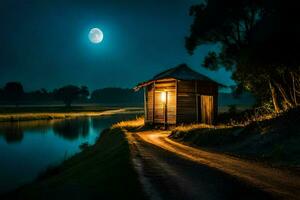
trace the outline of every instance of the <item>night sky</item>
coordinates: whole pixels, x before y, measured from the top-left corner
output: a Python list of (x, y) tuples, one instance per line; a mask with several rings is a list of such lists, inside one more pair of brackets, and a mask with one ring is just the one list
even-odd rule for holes
[[(86, 85), (91, 89), (107, 87), (134, 87), (137, 83), (148, 79), (159, 72), (182, 63), (186, 63), (195, 70), (207, 75), (213, 79), (227, 85), (232, 85), (234, 81), (230, 80), (230, 73), (223, 70), (212, 72), (202, 68), (201, 64), (206, 53), (215, 46), (205, 46), (198, 48), (193, 56), (189, 56), (184, 46), (184, 37), (188, 36), (190, 25), (193, 19), (188, 15), (190, 6), (200, 1), (192, 0), (101, 0), (75, 0), (71, 1), (55, 0), (30, 0), (0, 0), (0, 22), (1, 26), (0, 37), (0, 88), (8, 81), (18, 81), (22, 82), (26, 90), (45, 88), (50, 90), (67, 84)], [(104, 41), (99, 44), (92, 44), (88, 38), (89, 30), (94, 27), (99, 27), (104, 33)]]

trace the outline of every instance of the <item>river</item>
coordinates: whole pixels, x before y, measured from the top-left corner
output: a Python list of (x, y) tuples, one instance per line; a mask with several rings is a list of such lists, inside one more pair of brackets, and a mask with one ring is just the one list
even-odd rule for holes
[(6, 192), (14, 189), (35, 179), (38, 175), (40, 173), (48, 168), (48, 167), (57, 165), (74, 154), (81, 151), (79, 146), (84, 143), (94, 144), (103, 129), (110, 127), (114, 123), (123, 120), (136, 118), (136, 114), (116, 114), (116, 115), (97, 117), (87, 117), (59, 120), (46, 120), (0, 123), (0, 193)]

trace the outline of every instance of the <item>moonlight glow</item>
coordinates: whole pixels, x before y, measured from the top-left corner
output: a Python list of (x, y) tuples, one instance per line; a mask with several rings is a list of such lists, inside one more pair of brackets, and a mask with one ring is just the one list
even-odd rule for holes
[(89, 35), (89, 40), (93, 43), (97, 44), (101, 42), (103, 39), (103, 32), (98, 28), (92, 28), (90, 31), (88, 37)]

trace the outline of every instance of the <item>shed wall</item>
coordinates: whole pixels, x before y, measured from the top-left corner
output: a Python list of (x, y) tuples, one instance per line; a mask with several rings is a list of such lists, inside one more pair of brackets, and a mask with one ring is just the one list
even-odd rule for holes
[(174, 80), (163, 80), (155, 82), (155, 102), (154, 119), (154, 123), (163, 123), (165, 122), (164, 109), (164, 102), (162, 102), (161, 96), (162, 92), (167, 92), (167, 123), (170, 124), (175, 124), (176, 122), (176, 81)]
[(214, 114), (213, 121), (215, 121), (218, 114), (218, 86), (215, 84), (208, 82), (201, 81), (197, 81), (197, 93), (203, 95), (208, 95), (213, 96), (213, 104)]
[(152, 84), (146, 87), (146, 91), (144, 92), (146, 92), (145, 97), (146, 95), (146, 99), (145, 114), (146, 112), (145, 117), (146, 117), (145, 120), (146, 123), (152, 123), (153, 119), (153, 101), (154, 85)]
[(199, 112), (199, 108), (197, 107), (201, 106), (201, 102), (196, 101), (198, 100), (197, 96), (205, 95), (212, 96), (213, 96), (213, 114), (212, 118), (216, 119), (215, 118), (216, 115), (217, 117), (218, 107), (218, 87), (216, 84), (208, 82), (202, 81), (186, 81), (178, 80), (177, 89), (177, 124), (186, 123), (193, 123), (198, 122), (198, 115), (202, 115)]
[(167, 92), (168, 95), (167, 100), (167, 124), (194, 123), (198, 121), (199, 110), (198, 106), (202, 104), (197, 101), (199, 95), (206, 95), (213, 96), (213, 117), (217, 116), (218, 100), (218, 85), (201, 81), (186, 81), (170, 79), (166, 80), (160, 80), (147, 86), (145, 92), (145, 123), (152, 123), (161, 124), (165, 122), (164, 109), (164, 103), (162, 102), (161, 95), (162, 92)]
[(195, 81), (182, 81), (178, 80), (177, 89), (177, 124), (184, 123), (192, 123), (197, 121), (196, 101), (195, 88)]
[(162, 102), (161, 95), (162, 92), (167, 92), (168, 96), (167, 97), (167, 123), (170, 124), (175, 124), (176, 122), (176, 81), (172, 79), (173, 80), (163, 80), (153, 83), (146, 87), (146, 92), (145, 97), (146, 95), (145, 118), (146, 116), (145, 121), (147, 123), (165, 123), (164, 108), (164, 103)]

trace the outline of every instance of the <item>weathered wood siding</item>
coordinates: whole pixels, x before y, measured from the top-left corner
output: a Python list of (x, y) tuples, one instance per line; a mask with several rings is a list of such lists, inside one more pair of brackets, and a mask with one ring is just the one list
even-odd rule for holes
[(186, 81), (170, 79), (163, 79), (165, 80), (160, 80), (147, 86), (146, 85), (145, 98), (146, 96), (145, 103), (145, 123), (152, 123), (161, 124), (165, 122), (164, 109), (164, 104), (161, 99), (161, 93), (166, 91), (168, 95), (167, 100), (167, 123), (172, 124), (191, 123), (200, 122), (200, 118), (196, 115), (202, 115), (198, 109), (201, 105), (201, 101), (197, 100), (199, 95), (207, 95), (213, 97), (212, 101), (213, 106), (209, 105), (210, 109), (213, 109), (212, 121), (214, 121), (218, 111), (218, 86), (212, 83), (200, 81)]
[(178, 80), (177, 89), (177, 124), (186, 123), (192, 123), (197, 121), (196, 99), (195, 86), (195, 81), (182, 81)]
[(186, 123), (191, 123), (200, 122), (198, 117), (196, 116), (201, 114), (202, 113), (198, 113), (198, 106), (201, 106), (201, 100), (199, 103), (197, 100), (197, 95), (204, 95), (213, 96), (212, 103), (213, 101), (213, 107), (209, 109), (213, 109), (212, 120), (209, 120), (210, 122), (214, 120), (217, 115), (218, 109), (217, 111), (218, 100), (217, 102), (218, 94), (218, 86), (215, 84), (207, 82), (201, 81), (182, 81), (178, 80), (177, 89), (177, 124)]
[(211, 124), (213, 123), (214, 115), (213, 96), (209, 95), (201, 95), (201, 110), (200, 108), (201, 114), (201, 123)]
[(145, 120), (146, 123), (152, 123), (153, 121), (153, 103), (154, 85), (152, 84), (146, 87), (146, 108), (145, 113), (148, 113), (144, 116), (146, 117)]
[(167, 123), (170, 124), (175, 124), (176, 122), (176, 81), (174, 80), (161, 80), (155, 82), (155, 102), (154, 119), (154, 123), (163, 123), (165, 122), (164, 109), (164, 104), (161, 99), (161, 93), (163, 92), (167, 92), (168, 96), (167, 97)]
[(213, 123), (215, 122), (218, 114), (218, 86), (216, 84), (209, 82), (201, 81), (197, 81), (197, 93), (201, 95), (204, 95), (213, 96), (213, 115), (212, 119)]
[(167, 107), (168, 117), (167, 122), (170, 124), (176, 124), (176, 92), (175, 87), (174, 89), (168, 92), (168, 102)]

